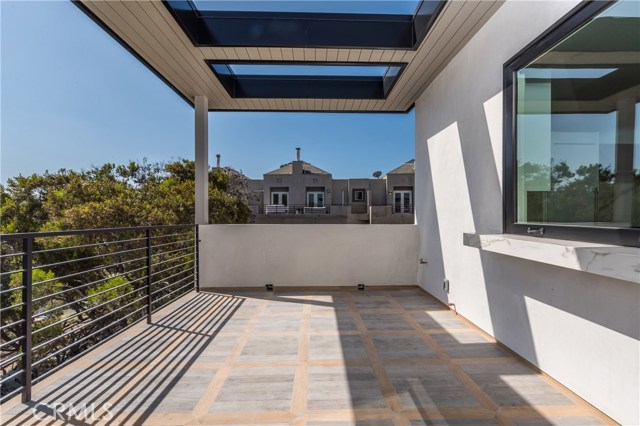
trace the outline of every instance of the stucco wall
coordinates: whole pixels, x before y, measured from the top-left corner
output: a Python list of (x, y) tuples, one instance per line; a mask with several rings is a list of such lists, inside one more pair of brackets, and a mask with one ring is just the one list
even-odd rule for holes
[[(640, 398), (640, 285), (477, 250), (463, 245), (463, 233), (500, 233), (502, 229), (502, 86), (503, 64), (576, 5), (577, 1), (522, 2), (508, 1), (443, 70), (416, 103), (416, 204), (420, 241), (419, 256), (428, 260), (428, 264), (420, 267), (418, 282), (428, 291), (444, 301), (455, 303), (458, 311), (512, 349), (619, 422), (631, 425), (640, 424), (639, 404)], [(442, 279), (450, 279), (450, 295), (442, 291)]]
[(299, 225), (204, 225), (200, 227), (200, 267), (201, 287), (262, 287), (268, 283), (278, 286), (355, 286), (361, 282), (368, 286), (385, 285), (416, 285), (418, 259), (416, 258), (418, 239), (417, 227), (413, 225)]

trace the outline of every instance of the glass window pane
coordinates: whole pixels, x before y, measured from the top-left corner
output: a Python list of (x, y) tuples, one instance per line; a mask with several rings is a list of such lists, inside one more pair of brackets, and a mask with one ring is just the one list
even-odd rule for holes
[(193, 0), (195, 7), (201, 11), (226, 11), (249, 12), (287, 12), (310, 13), (346, 13), (369, 14), (383, 14), (414, 15), (420, 0), (363, 0), (355, 1), (333, 0), (307, 0), (303, 1), (283, 0), (268, 1), (254, 0), (233, 1), (225, 0)]
[(516, 80), (517, 223), (551, 223), (593, 226), (640, 227), (640, 1), (624, 0), (617, 3), (517, 72)]

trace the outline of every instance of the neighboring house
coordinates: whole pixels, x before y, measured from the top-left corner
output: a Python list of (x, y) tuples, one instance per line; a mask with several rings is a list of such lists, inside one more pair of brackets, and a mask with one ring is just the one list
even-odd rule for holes
[(333, 179), (330, 173), (300, 159), (300, 148), (297, 148), (296, 160), (270, 172), (265, 173), (262, 180), (253, 180), (249, 181), (250, 198), (249, 202), (256, 217), (256, 223), (357, 223), (414, 224), (413, 202), (415, 169), (413, 160), (403, 164), (379, 179)]

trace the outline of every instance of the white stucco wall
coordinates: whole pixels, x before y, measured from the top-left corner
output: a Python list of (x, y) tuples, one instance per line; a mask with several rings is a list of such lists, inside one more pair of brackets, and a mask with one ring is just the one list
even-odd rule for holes
[[(619, 422), (630, 425), (640, 425), (640, 307), (640, 286), (636, 283), (618, 280), (493, 253), (487, 253), (463, 245), (463, 233), (500, 233), (502, 229), (502, 81), (504, 63), (574, 7), (578, 1), (507, 1), (426, 89), (416, 104), (416, 208), (420, 239), (419, 257), (424, 257), (429, 263), (420, 267), (418, 281), (426, 290), (445, 301), (455, 303), (459, 312), (512, 349)], [(450, 279), (450, 294), (442, 292), (442, 279)]]
[(361, 282), (368, 286), (387, 285), (416, 285), (418, 232), (416, 225), (349, 225), (345, 224), (329, 225), (318, 224), (266, 225), (206, 225), (200, 227), (200, 267), (201, 287), (263, 287), (268, 283), (278, 286), (354, 286)]

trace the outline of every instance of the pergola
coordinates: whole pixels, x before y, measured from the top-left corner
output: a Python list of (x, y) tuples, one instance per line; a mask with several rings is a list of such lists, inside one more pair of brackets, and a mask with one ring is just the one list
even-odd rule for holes
[(78, 6), (193, 107), (195, 111), (196, 223), (207, 223), (208, 111), (284, 111), (401, 113), (409, 111), (420, 94), (464, 45), (501, 5), (499, 0), (473, 2), (434, 0), (387, 2), (385, 13), (372, 13), (368, 10), (375, 2), (345, 2), (360, 5), (357, 10), (332, 12), (338, 2), (310, 2), (320, 5), (327, 4), (322, 12), (295, 12), (296, 2), (284, 2), (274, 11), (246, 11), (240, 6), (221, 8), (221, 2), (181, 0), (136, 2), (132, 1), (95, 1), (79, 0), (74, 2)]

